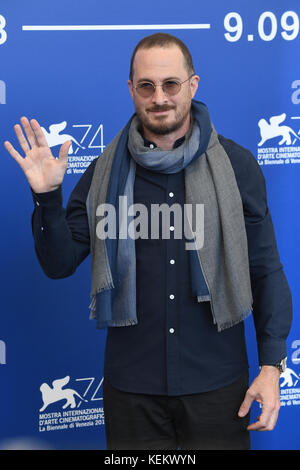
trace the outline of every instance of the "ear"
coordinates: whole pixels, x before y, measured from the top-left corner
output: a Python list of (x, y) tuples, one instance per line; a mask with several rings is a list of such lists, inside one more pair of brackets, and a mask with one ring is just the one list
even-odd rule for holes
[(130, 80), (128, 80), (128, 83), (129, 91), (131, 95), (132, 99), (133, 99), (133, 88), (132, 81)]
[(196, 93), (197, 89), (198, 89), (198, 85), (200, 78), (199, 76), (195, 75), (194, 75), (191, 80), (190, 82), (190, 86), (192, 97), (193, 98)]

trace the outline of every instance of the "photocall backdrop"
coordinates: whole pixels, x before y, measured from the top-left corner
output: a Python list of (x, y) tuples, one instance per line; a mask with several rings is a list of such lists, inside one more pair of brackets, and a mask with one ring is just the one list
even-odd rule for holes
[[(12, 127), (23, 115), (37, 119), (44, 128), (53, 153), (57, 155), (62, 142), (71, 138), (73, 142), (63, 186), (64, 206), (72, 189), (90, 162), (100, 154), (134, 111), (127, 85), (130, 56), (137, 42), (143, 37), (157, 31), (167, 31), (180, 37), (190, 48), (200, 83), (196, 98), (207, 103), (214, 124), (219, 133), (236, 141), (253, 152), (265, 176), (269, 205), (273, 219), (281, 258), (293, 294), (294, 320), (288, 340), (288, 371), (280, 380), (281, 408), (277, 425), (273, 432), (251, 433), (252, 449), (299, 449), (300, 389), (299, 249), (300, 141), (299, 0), (237, 0), (204, 2), (192, 0), (152, 0), (149, 4), (138, 1), (52, 0), (36, 1), (0, 0), (0, 71), (1, 257), (0, 371), (0, 448), (61, 449), (106, 449), (102, 393), (103, 355), (106, 331), (97, 330), (94, 321), (89, 320), (90, 260), (86, 259), (71, 278), (52, 281), (42, 272), (34, 252), (30, 221), (33, 205), (30, 189), (20, 168), (2, 146), (5, 139), (19, 146)], [(258, 373), (257, 352), (253, 322), (250, 318), (245, 322), (251, 379)], [(252, 420), (261, 412), (257, 404), (252, 407)]]

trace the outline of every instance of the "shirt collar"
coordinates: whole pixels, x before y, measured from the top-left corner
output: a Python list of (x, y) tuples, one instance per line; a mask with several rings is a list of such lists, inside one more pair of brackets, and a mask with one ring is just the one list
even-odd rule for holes
[[(157, 147), (157, 145), (153, 142), (148, 140), (143, 134), (142, 130), (140, 130), (142, 136), (144, 141), (144, 146), (152, 149)], [(174, 149), (178, 147), (184, 142), (185, 138), (185, 136), (183, 136), (175, 141), (173, 147)]]

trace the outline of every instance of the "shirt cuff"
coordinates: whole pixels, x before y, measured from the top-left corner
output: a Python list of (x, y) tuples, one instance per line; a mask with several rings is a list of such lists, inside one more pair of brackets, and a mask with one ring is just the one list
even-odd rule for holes
[(55, 190), (51, 191), (42, 193), (35, 193), (31, 187), (31, 191), (35, 207), (41, 206), (44, 207), (51, 207), (60, 205), (61, 207), (63, 198), (62, 197), (62, 186), (58, 186), (60, 187)]
[(287, 356), (286, 340), (283, 340), (271, 338), (267, 338), (269, 339), (258, 340), (258, 348), (259, 364), (260, 366), (267, 365), (274, 365), (279, 364), (281, 360)]

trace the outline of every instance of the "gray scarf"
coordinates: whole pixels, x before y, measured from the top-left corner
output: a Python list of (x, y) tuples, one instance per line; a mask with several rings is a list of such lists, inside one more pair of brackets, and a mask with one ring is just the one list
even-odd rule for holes
[[(97, 161), (87, 201), (87, 209), (89, 221), (91, 245), (92, 279), (91, 299), (91, 318), (97, 318), (99, 327), (114, 326), (129, 326), (137, 323), (136, 300), (135, 240), (121, 239), (117, 240), (114, 245), (108, 245), (106, 240), (100, 239), (96, 234), (98, 218), (96, 213), (98, 206), (106, 203), (111, 186), (114, 182), (114, 163), (117, 153), (125, 151), (125, 142), (127, 142), (131, 157), (122, 193), (128, 197), (128, 206), (133, 202), (133, 190), (136, 162), (149, 170), (167, 173), (173, 173), (185, 169), (185, 203), (190, 204), (204, 204), (204, 245), (197, 252), (198, 261), (205, 280), (209, 295), (197, 300), (210, 300), (213, 319), (219, 332), (240, 322), (250, 314), (252, 309), (252, 298), (249, 269), (247, 241), (242, 202), (232, 167), (226, 152), (219, 142), (217, 134), (213, 127), (206, 151), (198, 158), (192, 159), (199, 146), (200, 132), (196, 119), (189, 136), (181, 146), (171, 151), (163, 151), (158, 148), (150, 150), (144, 146), (142, 137), (138, 131), (138, 121), (135, 117), (127, 127), (128, 133), (121, 131), (115, 138)], [(115, 177), (120, 179), (121, 169)], [(122, 228), (122, 219), (118, 228)]]

